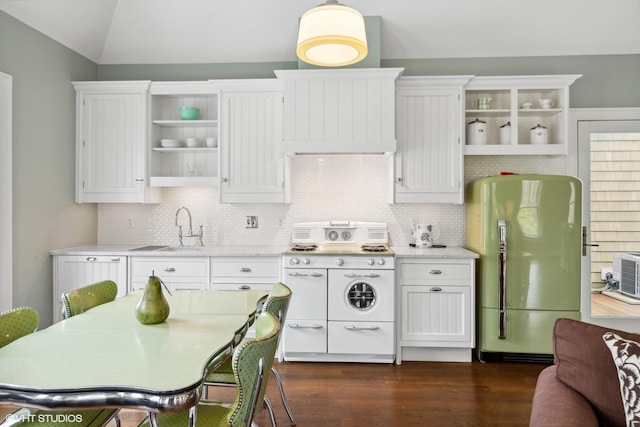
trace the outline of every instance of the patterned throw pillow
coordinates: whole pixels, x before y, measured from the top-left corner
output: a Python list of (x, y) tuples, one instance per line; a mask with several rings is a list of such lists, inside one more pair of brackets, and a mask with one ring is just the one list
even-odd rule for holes
[(617, 370), (625, 414), (627, 427), (640, 427), (640, 344), (630, 340), (626, 340), (611, 332), (606, 332), (603, 336), (604, 341), (610, 350)]

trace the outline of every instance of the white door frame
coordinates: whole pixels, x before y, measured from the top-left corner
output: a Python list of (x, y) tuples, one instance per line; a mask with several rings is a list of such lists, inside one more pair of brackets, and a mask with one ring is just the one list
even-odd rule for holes
[(13, 294), (12, 255), (13, 251), (12, 234), (12, 95), (13, 79), (11, 75), (0, 72), (0, 312), (13, 308)]
[[(579, 176), (580, 169), (578, 151), (579, 153), (579, 142), (588, 136), (579, 133), (580, 128), (584, 130), (589, 127), (583, 126), (585, 122), (610, 122), (630, 120), (640, 120), (640, 108), (590, 108), (586, 109), (569, 109), (569, 154), (567, 167), (568, 175)], [(582, 256), (581, 306), (582, 310), (582, 320), (592, 323), (623, 330), (640, 332), (640, 323), (637, 318), (611, 317), (591, 317), (591, 295), (590, 272), (590, 256)], [(590, 230), (589, 221), (590, 217), (588, 209), (583, 209), (583, 224)], [(588, 188), (583, 188), (584, 201), (583, 205), (588, 206)]]

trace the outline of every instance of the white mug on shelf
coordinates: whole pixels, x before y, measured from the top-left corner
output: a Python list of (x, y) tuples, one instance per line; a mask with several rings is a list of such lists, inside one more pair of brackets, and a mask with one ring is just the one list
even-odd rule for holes
[(186, 141), (186, 146), (190, 148), (194, 148), (198, 146), (198, 140), (195, 138), (187, 138)]
[(210, 148), (214, 148), (217, 147), (217, 138), (215, 137), (210, 137), (206, 138), (206, 146)]
[(540, 108), (544, 109), (548, 109), (553, 108), (554, 104), (553, 100), (551, 99), (540, 99), (539, 102)]

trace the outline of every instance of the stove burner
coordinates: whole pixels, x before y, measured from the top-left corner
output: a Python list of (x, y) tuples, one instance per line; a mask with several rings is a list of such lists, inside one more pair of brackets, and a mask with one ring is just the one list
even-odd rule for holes
[(386, 246), (382, 245), (364, 244), (361, 247), (362, 251), (367, 252), (386, 252), (387, 250)]
[(313, 251), (317, 249), (317, 245), (313, 244), (296, 244), (290, 249), (293, 251), (302, 252), (306, 252)]

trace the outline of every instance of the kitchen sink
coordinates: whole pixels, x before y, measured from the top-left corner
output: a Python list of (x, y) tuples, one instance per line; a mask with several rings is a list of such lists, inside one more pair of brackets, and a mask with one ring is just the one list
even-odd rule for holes
[(149, 246), (138, 247), (138, 248), (131, 249), (128, 251), (151, 251), (163, 249), (169, 247), (165, 245), (147, 245)]
[(175, 252), (184, 251), (202, 251), (203, 247), (201, 246), (167, 246), (156, 249), (156, 251), (177, 251)]

